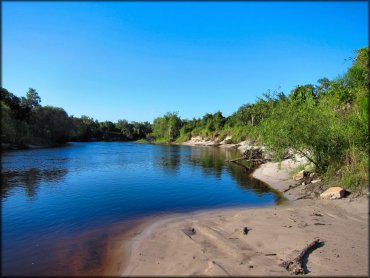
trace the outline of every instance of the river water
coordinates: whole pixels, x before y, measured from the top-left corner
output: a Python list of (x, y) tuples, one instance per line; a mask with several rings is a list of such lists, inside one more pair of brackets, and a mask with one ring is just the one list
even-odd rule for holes
[(238, 206), (260, 206), (273, 205), (281, 200), (279, 195), (274, 192), (262, 182), (248, 177), (244, 169), (238, 165), (224, 161), (241, 155), (237, 151), (211, 147), (166, 146), (117, 142), (93, 142), (89, 143), (71, 143), (63, 147), (56, 148), (6, 152), (2, 154), (2, 269), (3, 275), (73, 275), (98, 274), (102, 264), (111, 227), (137, 219), (154, 215)]

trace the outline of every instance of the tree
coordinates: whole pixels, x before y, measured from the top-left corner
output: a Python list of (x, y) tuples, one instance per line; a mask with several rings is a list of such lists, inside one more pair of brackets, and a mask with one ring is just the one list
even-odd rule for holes
[(317, 104), (313, 96), (308, 96), (303, 103), (299, 100), (293, 100), (285, 102), (280, 102), (273, 110), (271, 116), (262, 121), (260, 125), (253, 131), (254, 136), (274, 151), (277, 157), (281, 158), (287, 149), (294, 149), (300, 154), (304, 156), (310, 161), (315, 164), (318, 171), (324, 173), (331, 161), (340, 157), (348, 144), (341, 135), (343, 127), (342, 127), (335, 111), (333, 102), (329, 101)]
[(317, 87), (316, 85), (316, 89), (318, 96), (319, 96), (329, 90), (331, 86), (331, 83), (329, 79), (327, 78), (322, 78), (318, 80), (319, 85)]
[(181, 120), (178, 116), (178, 112), (174, 112), (172, 113), (169, 112), (165, 114), (165, 120), (167, 124), (167, 134), (168, 132), (167, 138), (169, 142), (174, 141), (179, 134), (180, 132), (181, 124)]
[(72, 131), (73, 126), (71, 121), (64, 109), (58, 107), (48, 106), (40, 107), (35, 108), (32, 112), (32, 127), (33, 135), (40, 138), (44, 139), (48, 143), (63, 143), (69, 141)]
[(349, 86), (353, 88), (356, 87), (368, 88), (369, 86), (369, 49), (367, 46), (356, 51), (356, 57), (353, 64), (349, 69), (345, 76), (345, 80), (346, 80)]
[(17, 124), (12, 113), (11, 108), (7, 105), (5, 103), (1, 102), (1, 133), (2, 137), (1, 138), (1, 142), (6, 143), (6, 142), (15, 143), (17, 142)]
[(41, 99), (35, 89), (31, 88), (29, 88), (28, 92), (27, 92), (25, 100), (24, 98), (24, 103), (29, 107), (32, 109), (36, 107), (40, 107)]
[(309, 84), (305, 85), (300, 85), (293, 89), (290, 95), (289, 94), (289, 99), (296, 100), (303, 102), (308, 98), (312, 97), (315, 98), (316, 96), (315, 88), (312, 84)]
[(157, 140), (160, 139), (168, 142), (172, 142), (173, 141), (179, 136), (182, 123), (181, 119), (178, 117), (178, 113), (176, 112), (170, 113), (172, 112), (168, 112), (162, 117), (157, 117), (153, 122), (153, 129), (152, 127), (153, 132), (152, 134)]
[(1, 87), (1, 102), (8, 106), (9, 107), (14, 118), (18, 120), (24, 120), (28, 122), (30, 118), (31, 108), (23, 103), (22, 104), (21, 98), (20, 98), (9, 92), (5, 89)]
[(116, 128), (120, 130), (120, 131), (126, 139), (127, 140), (132, 140), (134, 135), (133, 126), (130, 124), (129, 124), (127, 120), (123, 119), (124, 120), (118, 120), (117, 125), (116, 123)]

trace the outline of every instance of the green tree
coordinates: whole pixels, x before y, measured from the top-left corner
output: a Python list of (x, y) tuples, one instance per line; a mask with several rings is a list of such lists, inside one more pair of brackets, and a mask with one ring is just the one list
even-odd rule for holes
[(167, 112), (163, 117), (159, 117), (155, 118), (153, 122), (152, 135), (158, 140), (162, 141), (171, 142), (173, 141), (179, 136), (182, 123), (181, 119), (178, 117), (178, 113), (174, 112), (175, 113)]
[(50, 143), (64, 143), (69, 141), (72, 131), (73, 126), (71, 121), (64, 109), (57, 107), (48, 106), (33, 108), (32, 115), (32, 127), (33, 135), (40, 138), (44, 139), (45, 142)]
[(288, 98), (296, 101), (300, 101), (302, 102), (306, 101), (306, 99), (310, 98), (314, 98), (316, 97), (316, 93), (314, 85), (310, 84), (306, 84), (308, 85), (300, 85), (293, 89)]
[(127, 140), (132, 140), (134, 136), (134, 132), (133, 127), (131, 124), (129, 124), (127, 120), (123, 119), (124, 120), (118, 120), (117, 125), (116, 123), (116, 128), (120, 130), (120, 131), (126, 139)]
[(24, 100), (25, 105), (31, 108), (32, 109), (38, 107), (40, 107), (41, 99), (38, 94), (36, 90), (32, 88), (29, 88), (28, 92), (26, 93), (26, 97)]
[(166, 137), (170, 143), (171, 142), (174, 141), (179, 134), (180, 132), (181, 124), (181, 120), (178, 116), (178, 114), (177, 112), (171, 113), (169, 112), (165, 114), (165, 121), (167, 124), (167, 137)]

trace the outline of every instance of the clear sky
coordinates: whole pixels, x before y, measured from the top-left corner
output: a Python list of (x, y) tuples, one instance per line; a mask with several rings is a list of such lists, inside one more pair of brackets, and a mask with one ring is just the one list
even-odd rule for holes
[(346, 59), (354, 56), (354, 50), (368, 45), (368, 2), (261, 2), (153, 2), (2, 2), (3, 13), (2, 32), (2, 86), (18, 96), (24, 96), (29, 87), (35, 88), (43, 100), (41, 104), (63, 107), (69, 115), (89, 115), (100, 121), (124, 119), (131, 121), (151, 121), (167, 112), (178, 111), (182, 118), (202, 117), (206, 112), (214, 113), (219, 110), (227, 116), (236, 111), (242, 104), (253, 103), (263, 92), (280, 88), (287, 93), (296, 85), (316, 82), (319, 78), (326, 77), (331, 79), (343, 74), (350, 64)]

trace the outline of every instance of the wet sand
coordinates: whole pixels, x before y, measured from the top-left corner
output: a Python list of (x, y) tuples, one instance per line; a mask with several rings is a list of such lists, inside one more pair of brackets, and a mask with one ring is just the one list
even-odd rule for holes
[[(242, 276), (267, 275), (288, 276), (289, 272), (279, 265), (282, 261), (295, 256), (309, 243), (318, 238), (325, 243), (310, 253), (305, 264), (308, 275), (333, 276), (345, 276), (349, 275), (368, 276), (368, 223), (368, 196), (335, 200), (304, 199), (296, 200), (306, 194), (303, 186), (287, 191), (286, 196), (290, 201), (283, 205), (261, 208), (242, 208), (222, 209), (149, 218), (144, 219), (128, 233), (117, 238), (115, 244), (111, 246), (111, 265), (106, 268), (105, 274), (109, 275), (138, 276), (175, 275), (222, 275)], [(277, 163), (268, 163), (261, 166), (252, 175), (267, 183), (272, 187), (281, 191), (288, 188), (293, 183), (288, 172), (294, 167), (293, 161), (287, 160), (281, 166), (280, 171)], [(245, 226), (250, 230), (247, 234), (242, 233)], [(195, 234), (188, 233), (190, 229), (195, 229)]]

